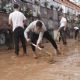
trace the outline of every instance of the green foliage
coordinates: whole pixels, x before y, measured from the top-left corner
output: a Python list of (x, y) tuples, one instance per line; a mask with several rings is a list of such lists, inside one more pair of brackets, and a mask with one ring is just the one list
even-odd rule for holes
[(24, 13), (27, 18), (32, 17), (33, 16), (32, 11), (32, 9), (31, 11), (28, 7), (27, 9)]

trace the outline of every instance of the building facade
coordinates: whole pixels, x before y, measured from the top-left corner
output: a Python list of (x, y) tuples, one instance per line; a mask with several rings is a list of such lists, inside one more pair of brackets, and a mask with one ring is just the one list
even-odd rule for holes
[(59, 3), (60, 3), (60, 4), (63, 8), (65, 13), (69, 11), (70, 13), (78, 15), (79, 13), (80, 15), (80, 6), (74, 3), (69, 0), (53, 0), (55, 1)]
[[(20, 4), (21, 8), (21, 10), (25, 15), (28, 19), (27, 25), (32, 21), (38, 17), (40, 17), (42, 19), (46, 26), (49, 30), (57, 28), (59, 25), (59, 19), (60, 13), (65, 13), (68, 21), (68, 26), (69, 28), (73, 27), (71, 20), (72, 20), (74, 16), (78, 15), (80, 12), (80, 7), (77, 5), (73, 3), (68, 0), (0, 0), (0, 18), (2, 18), (0, 21), (0, 28), (5, 28), (8, 20), (8, 16), (10, 12), (11, 13), (13, 11), (13, 7), (12, 9), (14, 3), (16, 3)], [(1, 42), (3, 38), (4, 37), (0, 38), (0, 44), (3, 44), (3, 42)], [(3, 33), (0, 33), (1, 37)], [(62, 10), (61, 12), (59, 11)], [(3, 14), (4, 12), (4, 16)], [(6, 25), (3, 25), (4, 24)]]

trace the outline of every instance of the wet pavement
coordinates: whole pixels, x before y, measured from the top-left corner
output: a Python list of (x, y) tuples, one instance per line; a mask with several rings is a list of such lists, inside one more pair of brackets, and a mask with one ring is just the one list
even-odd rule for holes
[[(80, 41), (70, 40), (68, 40), (68, 44), (69, 45), (65, 46), (61, 43), (57, 43), (59, 48), (61, 52), (61, 55), (59, 56), (56, 55), (55, 49), (53, 49), (50, 43), (43, 44), (45, 45), (44, 51), (45, 50), (54, 54), (54, 59), (56, 62), (52, 64), (48, 63), (49, 57), (50, 56), (42, 52), (37, 50), (37, 52), (39, 56), (39, 58), (38, 59), (34, 59), (32, 53), (32, 51), (30, 47), (28, 47), (28, 51), (29, 55), (27, 56), (20, 56), (15, 58), (14, 50), (9, 51), (9, 50), (0, 51), (0, 80), (80, 80)], [(22, 55), (22, 50), (21, 48), (20, 54)]]

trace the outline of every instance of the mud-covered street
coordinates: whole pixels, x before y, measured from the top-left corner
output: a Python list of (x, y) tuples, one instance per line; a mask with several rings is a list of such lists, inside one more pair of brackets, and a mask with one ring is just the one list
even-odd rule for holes
[[(68, 44), (67, 46), (63, 46), (62, 43), (57, 43), (59, 48), (61, 52), (61, 55), (59, 56), (55, 55), (55, 51), (52, 47), (51, 44), (47, 43), (43, 45), (47, 46), (43, 49), (50, 51), (48, 52), (52, 52), (54, 55), (54, 57), (55, 63), (52, 64), (48, 63), (49, 57), (48, 55), (37, 50), (38, 55), (39, 57), (38, 59), (34, 59), (32, 53), (32, 51), (30, 47), (28, 47), (28, 54), (30, 55), (26, 56), (20, 56), (16, 58), (14, 58), (15, 53), (14, 52), (13, 50), (9, 51), (5, 50), (1, 50), (0, 53), (0, 80), (80, 80), (80, 42), (79, 42), (75, 40), (68, 40)], [(22, 53), (22, 49), (21, 48), (20, 54)]]

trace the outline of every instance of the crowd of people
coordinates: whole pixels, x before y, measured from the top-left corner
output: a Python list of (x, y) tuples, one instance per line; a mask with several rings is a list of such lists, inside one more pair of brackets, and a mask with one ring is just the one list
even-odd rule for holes
[[(38, 58), (35, 48), (35, 46), (31, 44), (33, 43), (34, 44), (38, 47), (42, 47), (40, 45), (42, 42), (43, 38), (46, 38), (52, 45), (55, 49), (58, 56), (59, 55), (61, 54), (55, 41), (53, 37), (54, 36), (51, 36), (46, 27), (43, 21), (38, 19), (38, 20), (33, 21), (25, 28), (27, 29), (24, 29), (24, 25), (26, 25), (26, 20), (27, 20), (23, 13), (19, 11), (19, 7), (20, 8), (18, 4), (14, 4), (14, 10), (11, 14), (10, 12), (9, 18), (9, 22), (10, 28), (11, 26), (13, 31), (14, 37), (15, 52), (16, 56), (19, 56), (19, 41), (21, 41), (23, 49), (23, 53), (24, 55), (28, 55), (29, 51), (27, 54), (27, 45), (25, 44), (30, 44), (32, 48), (33, 52), (33, 54), (34, 58)], [(62, 14), (61, 17), (60, 23), (60, 27), (58, 28), (58, 32), (60, 32), (59, 42), (61, 40), (63, 41), (63, 45), (67, 45), (66, 35), (67, 27), (67, 19), (66, 19), (64, 14)], [(78, 26), (76, 26), (74, 27), (75, 33), (75, 40), (78, 34), (79, 34), (79, 30)]]

